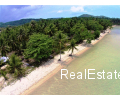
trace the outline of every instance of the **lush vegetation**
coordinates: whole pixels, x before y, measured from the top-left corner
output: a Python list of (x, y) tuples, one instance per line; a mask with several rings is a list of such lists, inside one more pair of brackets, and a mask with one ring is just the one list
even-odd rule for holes
[[(23, 59), (21, 60), (31, 61), (31, 58), (33, 61), (39, 63), (51, 57), (49, 56), (55, 56), (55, 55), (60, 53), (60, 59), (58, 60), (61, 60), (61, 53), (63, 53), (66, 48), (70, 50), (71, 50), (71, 56), (73, 53), (74, 49), (78, 49), (74, 46), (76, 46), (76, 44), (81, 43), (84, 41), (82, 40), (87, 40), (87, 43), (91, 43), (91, 40), (95, 39), (99, 37), (101, 31), (106, 30), (107, 28), (112, 26), (112, 23), (110, 19), (102, 18), (96, 18), (92, 17), (86, 18), (88, 17), (83, 18), (79, 17), (75, 17), (71, 18), (67, 18), (51, 19), (42, 19), (38, 21), (33, 20), (29, 23), (24, 24), (24, 25), (13, 27), (8, 27), (2, 30), (0, 34), (0, 48), (1, 56), (7, 56), (11, 53), (14, 52), (16, 53), (11, 56), (10, 55), (10, 59), (8, 63), (8, 72), (12, 74), (13, 73), (15, 77), (19, 77), (23, 75), (24, 75), (24, 70), (21, 68), (22, 64), (20, 58), (16, 57), (19, 56)], [(7, 74), (5, 73), (1, 73), (5, 76)]]
[(30, 23), (24, 24), (24, 25), (11, 28), (7, 27), (6, 29), (1, 32), (0, 37), (0, 48), (1, 54), (2, 56), (6, 56), (6, 54), (11, 52), (14, 51), (19, 55), (23, 55), (26, 58), (32, 58), (36, 60), (34, 61), (40, 61), (40, 60), (48, 58), (51, 54), (58, 54), (58, 52), (65, 48), (65, 44), (71, 40), (72, 39), (73, 39), (77, 42), (75, 43), (80, 43), (84, 40), (86, 39), (88, 43), (91, 43), (91, 40), (98, 38), (100, 34), (100, 31), (105, 30), (107, 27), (112, 25), (110, 20), (106, 19), (96, 18), (84, 18), (75, 17), (71, 18), (66, 18), (47, 20), (48, 19), (41, 20), (37, 22), (35, 21), (31, 21)]
[(120, 18), (112, 18), (111, 20), (114, 25), (120, 25)]
[[(0, 27), (2, 28), (3, 27), (7, 27), (18, 26), (31, 22), (32, 20), (39, 21), (43, 19), (41, 18), (39, 19), (23, 19), (15, 21), (12, 21), (4, 23), (0, 22)], [(95, 18), (99, 18), (108, 19), (112, 21), (112, 23), (116, 25), (116, 24), (119, 25), (120, 25), (120, 18), (111, 18), (104, 16), (95, 16), (87, 14), (82, 14), (84, 15), (78, 16), (78, 18), (82, 18), (86, 17), (86, 18), (90, 17)], [(48, 18), (48, 20), (52, 20), (59, 19), (61, 18)]]
[(40, 62), (40, 60), (48, 58), (52, 52), (53, 43), (53, 39), (47, 35), (42, 34), (38, 34), (34, 33), (34, 34), (30, 36), (30, 39), (27, 44), (25, 51), (25, 57), (28, 58), (32, 58), (36, 60), (34, 61)]
[(13, 73), (14, 77), (20, 77), (24, 75), (25, 75), (24, 70), (22, 67), (21, 69), (22, 63), (19, 57), (18, 57), (13, 53), (10, 57), (10, 59), (8, 60), (8, 64), (7, 68), (8, 66), (8, 71), (9, 73)]

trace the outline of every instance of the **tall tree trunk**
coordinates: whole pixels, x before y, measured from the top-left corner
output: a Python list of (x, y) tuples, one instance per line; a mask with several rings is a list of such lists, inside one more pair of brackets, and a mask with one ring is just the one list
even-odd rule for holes
[(71, 52), (71, 57), (72, 55), (72, 50)]
[(57, 61), (61, 61), (61, 48), (60, 51), (60, 59)]
[(61, 61), (61, 40), (60, 43), (60, 59), (57, 61)]
[(72, 46), (71, 57), (74, 49), (74, 48)]
[(60, 62), (61, 60), (61, 49), (60, 51)]

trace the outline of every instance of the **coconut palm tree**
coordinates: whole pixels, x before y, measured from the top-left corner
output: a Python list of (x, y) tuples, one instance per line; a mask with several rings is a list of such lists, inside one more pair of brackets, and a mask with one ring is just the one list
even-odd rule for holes
[(60, 59), (57, 61), (61, 61), (61, 48), (64, 44), (67, 39), (67, 36), (66, 35), (61, 32), (63, 31), (58, 31), (56, 35), (55, 36), (55, 42), (58, 43), (59, 43), (60, 56)]
[(8, 62), (8, 71), (9, 73), (13, 73), (15, 77), (21, 77), (22, 76), (24, 71), (23, 70), (21, 67), (22, 63), (19, 57), (18, 57), (14, 54), (13, 53), (10, 57), (9, 61)]
[(19, 48), (18, 46), (18, 54), (20, 54), (21, 55), (23, 51), (23, 49), (25, 49), (27, 39), (27, 35), (26, 35), (24, 27), (21, 27), (19, 30), (19, 34), (17, 36)]
[(70, 43), (69, 50), (71, 50), (71, 54), (68, 56), (72, 56), (72, 54), (74, 50), (74, 49), (78, 50), (75, 46), (75, 40), (73, 38)]
[(47, 28), (46, 26), (44, 30), (45, 34), (50, 36), (50, 37), (54, 35), (54, 34), (57, 30), (56, 26), (53, 24), (48, 25)]
[(1, 36), (0, 41), (0, 46), (1, 56), (6, 56), (6, 55), (9, 50), (9, 46), (7, 46), (5, 42), (2, 38)]
[(18, 50), (19, 46), (18, 43), (18, 38), (17, 40), (14, 34), (12, 34), (10, 38), (12, 39), (10, 40), (9, 41), (8, 45), (10, 46), (12, 51)]
[(36, 21), (32, 20), (30, 23), (31, 27), (34, 28), (35, 28), (36, 24)]
[(24, 32), (23, 28), (21, 28), (19, 29), (19, 33), (18, 37), (17, 37), (19, 42), (21, 42), (23, 40)]

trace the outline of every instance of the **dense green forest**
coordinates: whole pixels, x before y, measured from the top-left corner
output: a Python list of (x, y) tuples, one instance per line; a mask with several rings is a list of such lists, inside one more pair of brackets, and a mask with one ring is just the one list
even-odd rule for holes
[(116, 25), (120, 25), (120, 18), (112, 18), (111, 20), (112, 24)]
[[(84, 41), (82, 40), (87, 40), (87, 43), (91, 43), (91, 40), (93, 40), (99, 37), (101, 31), (103, 31), (112, 26), (112, 21), (109, 19), (104, 18), (86, 17), (83, 18), (79, 17), (71, 17), (73, 18), (69, 18), (49, 19), (42, 19), (38, 21), (33, 20), (30, 22), (20, 26), (8, 27), (2, 30), (0, 36), (0, 48), (1, 56), (7, 56), (14, 51), (15, 55), (12, 55), (11, 58), (12, 60), (9, 61), (11, 68), (14, 67), (11, 65), (14, 65), (15, 67), (15, 60), (16, 58), (19, 63), (20, 60), (15, 56), (18, 56), (22, 58), (22, 60), (27, 59), (25, 60), (31, 62), (31, 59), (35, 62), (39, 63), (48, 59), (49, 58), (54, 57), (55, 55), (60, 53), (60, 57), (59, 61), (62, 60), (61, 57), (61, 53), (68, 49), (72, 50), (71, 55), (72, 55), (73, 50), (76, 49), (76, 44), (81, 43)], [(13, 71), (11, 72), (15, 73), (19, 72), (19, 66), (21, 66), (21, 62), (16, 65), (18, 69), (18, 70), (15, 68), (12, 69), (17, 71)], [(20, 70), (21, 74), (20, 72), (17, 76), (21, 75), (22, 72)], [(14, 64), (11, 64), (10, 62), (14, 63)]]
[[(4, 23), (0, 22), (0, 26), (1, 28), (4, 27), (8, 27), (9, 25), (9, 27), (13, 26), (17, 26), (25, 24), (31, 22), (31, 20), (33, 20), (37, 21), (42, 20), (42, 18), (38, 19), (34, 19), (30, 18), (32, 19), (23, 19), (15, 21), (8, 22)], [(111, 19), (112, 23), (115, 24), (119, 25), (120, 23), (120, 19), (118, 18), (111, 18), (104, 16), (95, 16), (87, 14), (82, 14), (84, 15), (78, 16), (80, 18), (85, 17), (89, 17), (100, 18)], [(60, 18), (58, 18), (47, 18), (51, 20), (58, 19)]]

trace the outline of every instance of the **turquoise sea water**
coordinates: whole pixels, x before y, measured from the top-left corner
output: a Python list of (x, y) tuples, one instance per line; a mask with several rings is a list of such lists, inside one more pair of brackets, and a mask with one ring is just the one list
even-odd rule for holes
[[(81, 55), (76, 57), (71, 63), (63, 68), (61, 69), (67, 69), (68, 71), (68, 76), (67, 74), (68, 79), (66, 79), (63, 75), (63, 79), (61, 79), (61, 71), (60, 71), (55, 75), (40, 86), (32, 92), (29, 94), (36, 95), (78, 95), (115, 95), (119, 94), (120, 95), (120, 78), (119, 74), (120, 70), (120, 27), (118, 26), (112, 29), (110, 34), (108, 34), (99, 42), (93, 46), (88, 50)], [(86, 80), (85, 77), (85, 68), (86, 70), (90, 69), (94, 69), (96, 70), (91, 70), (90, 73), (96, 73), (92, 75), (89, 75), (92, 78), (96, 78), (94, 79), (88, 79), (88, 74), (86, 76)], [(102, 79), (97, 79), (98, 75), (96, 74), (99, 72), (103, 72), (104, 69), (104, 80), (103, 78), (103, 74), (101, 74), (102, 78)], [(82, 79), (77, 79), (77, 72), (82, 72)], [(75, 74), (75, 79), (70, 79), (70, 72), (74, 72)], [(107, 79), (107, 76), (110, 75), (112, 76), (112, 79)], [(117, 79), (115, 79), (115, 70), (117, 71), (116, 76)], [(110, 73), (108, 74), (106, 73), (111, 71), (112, 75)], [(66, 71), (63, 72), (66, 73)]]

